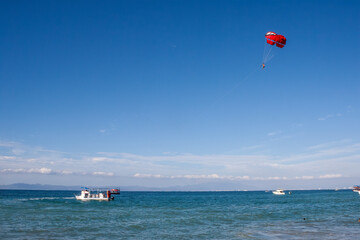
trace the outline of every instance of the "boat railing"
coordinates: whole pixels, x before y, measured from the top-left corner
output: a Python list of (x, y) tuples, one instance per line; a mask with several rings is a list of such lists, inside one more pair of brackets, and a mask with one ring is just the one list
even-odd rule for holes
[(120, 194), (120, 188), (95, 188), (81, 187), (82, 192), (84, 190), (90, 191), (88, 192), (104, 193), (108, 191), (110, 191), (111, 194)]

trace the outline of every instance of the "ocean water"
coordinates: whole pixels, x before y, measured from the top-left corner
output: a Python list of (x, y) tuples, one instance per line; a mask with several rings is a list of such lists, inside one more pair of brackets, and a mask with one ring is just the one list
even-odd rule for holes
[(122, 192), (116, 196), (114, 201), (106, 202), (89, 201), (85, 202), (75, 200), (74, 194), (80, 192), (64, 191), (34, 191), (0, 190), (0, 239), (7, 239), (360, 239), (360, 195), (351, 191), (292, 191), (292, 195), (277, 196), (269, 192)]

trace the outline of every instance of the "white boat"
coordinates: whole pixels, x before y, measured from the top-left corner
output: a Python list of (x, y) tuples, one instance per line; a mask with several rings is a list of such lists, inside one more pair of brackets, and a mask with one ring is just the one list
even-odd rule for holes
[(82, 190), (80, 195), (75, 195), (76, 199), (79, 200), (86, 201), (90, 200), (107, 201), (114, 200), (113, 194), (120, 194), (120, 190), (118, 189), (92, 189), (84, 188), (84, 190)]
[(272, 191), (273, 194), (278, 195), (285, 195), (285, 193), (282, 189), (278, 189), (274, 191)]
[(353, 189), (353, 191), (359, 193), (360, 195), (360, 186), (354, 186)]

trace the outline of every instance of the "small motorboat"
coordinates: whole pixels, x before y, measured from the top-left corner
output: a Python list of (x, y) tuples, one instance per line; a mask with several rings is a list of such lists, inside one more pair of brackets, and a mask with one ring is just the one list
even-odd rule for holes
[(114, 200), (114, 198), (112, 195), (116, 194), (120, 194), (120, 190), (118, 189), (94, 189), (84, 188), (81, 192), (81, 194), (79, 195), (75, 195), (76, 199), (79, 200), (86, 201), (90, 200), (107, 201)]
[(359, 193), (360, 195), (360, 185), (357, 185), (353, 187), (353, 191)]
[(278, 189), (274, 191), (272, 191), (273, 194), (278, 195), (285, 195), (285, 193), (282, 189)]

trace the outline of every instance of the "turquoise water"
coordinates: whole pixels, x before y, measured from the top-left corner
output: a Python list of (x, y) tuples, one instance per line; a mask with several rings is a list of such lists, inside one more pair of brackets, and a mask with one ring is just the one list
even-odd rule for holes
[(105, 202), (82, 202), (74, 199), (74, 194), (80, 192), (64, 191), (32, 191), (0, 190), (0, 233), (1, 239), (129, 239), (360, 239), (360, 195), (351, 191), (293, 191), (291, 195), (279, 196), (274, 195), (270, 192), (123, 192), (115, 197), (115, 201)]

